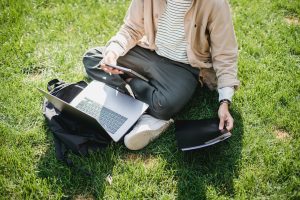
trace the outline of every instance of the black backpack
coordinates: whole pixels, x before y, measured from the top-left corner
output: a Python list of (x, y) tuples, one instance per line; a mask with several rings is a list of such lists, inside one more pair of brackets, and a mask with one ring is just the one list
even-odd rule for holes
[[(68, 158), (68, 153), (71, 152), (77, 155), (83, 156), (87, 156), (91, 152), (101, 150), (108, 146), (112, 141), (109, 136), (99, 132), (91, 127), (83, 123), (77, 119), (58, 110), (45, 98), (43, 106), (43, 113), (45, 117), (49, 127), (53, 134), (54, 142), (55, 146), (56, 158), (61, 161), (65, 162), (68, 166), (72, 166), (73, 162)], [(57, 79), (54, 79), (48, 82), (47, 89), (49, 93), (69, 103), (87, 86), (86, 82), (82, 81), (75, 83), (70, 84), (64, 82)]]

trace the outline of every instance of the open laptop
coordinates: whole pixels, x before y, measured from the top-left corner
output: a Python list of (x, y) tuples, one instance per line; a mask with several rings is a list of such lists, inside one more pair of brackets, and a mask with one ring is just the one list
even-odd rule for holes
[(69, 103), (66, 102), (40, 89), (38, 89), (54, 106), (56, 108), (61, 111), (73, 116), (98, 129), (99, 131), (107, 133), (115, 142), (119, 141), (125, 134), (130, 129), (149, 106), (149, 105), (121, 92), (99, 81), (93, 81), (82, 91)]

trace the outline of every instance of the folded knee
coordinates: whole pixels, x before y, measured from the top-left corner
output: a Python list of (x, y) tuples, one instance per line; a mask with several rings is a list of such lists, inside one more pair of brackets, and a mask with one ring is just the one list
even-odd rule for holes
[(86, 70), (87, 71), (94, 68), (95, 66), (99, 64), (103, 57), (102, 58), (103, 47), (94, 47), (96, 48), (92, 48), (85, 52), (83, 56), (83, 63)]
[(130, 85), (133, 91), (133, 92), (137, 98), (138, 99), (144, 102), (149, 104), (149, 114), (150, 114), (157, 118), (167, 120), (171, 118), (178, 109), (176, 107), (176, 101), (175, 103), (172, 97), (167, 98), (164, 93), (163, 93), (152, 86), (148, 83), (139, 79), (135, 78), (134, 78), (130, 81), (129, 85)]
[(161, 119), (168, 120), (174, 115), (177, 111), (175, 103), (170, 100), (167, 99), (164, 95), (160, 94), (160, 95), (153, 98), (153, 103), (151, 108), (154, 115), (156, 115), (156, 117)]
[(88, 57), (93, 56), (91, 57), (95, 56), (96, 56), (96, 57), (100, 55), (102, 56), (102, 54), (104, 50), (105, 47), (94, 47), (90, 49), (85, 52), (83, 57)]

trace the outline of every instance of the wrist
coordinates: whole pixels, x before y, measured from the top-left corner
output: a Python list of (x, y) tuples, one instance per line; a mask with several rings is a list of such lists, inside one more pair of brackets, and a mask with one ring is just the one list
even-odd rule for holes
[(116, 57), (116, 59), (120, 56), (124, 54), (124, 50), (122, 46), (117, 42), (109, 42), (109, 43), (106, 47), (104, 53), (104, 57), (107, 51), (108, 52), (113, 52)]
[(224, 107), (229, 108), (231, 104), (231, 101), (227, 99), (224, 99), (220, 100), (219, 104), (220, 102), (220, 106)]
[(108, 57), (113, 60), (117, 60), (119, 56), (117, 52), (113, 50), (107, 50), (109, 51), (105, 51), (104, 56), (104, 57)]

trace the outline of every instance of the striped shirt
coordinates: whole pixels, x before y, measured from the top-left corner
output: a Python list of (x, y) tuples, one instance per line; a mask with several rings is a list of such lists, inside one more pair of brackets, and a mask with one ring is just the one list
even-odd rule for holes
[(166, 57), (172, 60), (184, 63), (189, 64), (187, 56), (187, 43), (185, 38), (184, 21), (184, 17), (187, 11), (191, 6), (193, 0), (167, 0), (167, 6), (165, 11), (160, 18), (158, 22), (158, 28), (155, 43), (157, 47), (156, 53), (161, 56)]
[[(165, 11), (161, 17), (158, 22), (158, 28), (155, 43), (157, 47), (156, 52), (159, 55), (170, 59), (176, 61), (184, 63), (189, 64), (187, 56), (187, 49), (186, 51), (187, 43), (185, 38), (184, 21), (184, 17), (187, 11), (191, 6), (193, 0), (167, 0), (167, 6)], [(218, 89), (219, 95), (219, 102), (223, 99), (227, 99), (231, 101), (235, 90), (231, 87), (226, 87)]]

